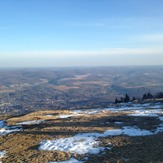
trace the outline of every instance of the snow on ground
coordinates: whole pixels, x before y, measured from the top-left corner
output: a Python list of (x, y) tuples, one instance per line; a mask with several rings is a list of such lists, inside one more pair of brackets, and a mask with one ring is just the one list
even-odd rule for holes
[[(163, 107), (159, 104), (154, 104), (154, 105), (150, 103), (140, 104), (124, 103), (120, 104), (119, 106), (115, 107), (111, 107), (102, 109), (98, 108), (94, 109), (80, 110), (81, 109), (75, 110), (72, 112), (74, 113), (69, 116), (75, 116), (83, 114), (96, 114), (101, 112), (110, 111), (114, 112), (125, 111), (131, 111), (135, 114), (143, 114), (143, 113), (147, 108), (149, 110), (145, 112), (147, 113), (144, 113), (145, 115), (149, 116), (147, 114), (148, 111), (151, 114), (156, 114), (163, 113), (163, 111), (159, 108)], [(150, 111), (149, 109), (150, 107)]]
[(122, 125), (123, 123), (124, 122), (120, 122), (116, 121), (118, 122), (113, 122), (118, 125)]
[(161, 123), (157, 128), (157, 130), (155, 132), (156, 134), (162, 132), (163, 132), (163, 123)]
[(6, 126), (6, 125), (5, 121), (0, 121), (0, 135), (4, 135), (8, 134), (12, 132), (18, 131), (22, 131), (22, 127), (20, 126)]
[(74, 110), (73, 112), (78, 115), (82, 114), (86, 114), (91, 115), (92, 114), (96, 114), (103, 111), (102, 109), (97, 108), (95, 109), (91, 109), (81, 110), (77, 109), (79, 110)]
[(163, 121), (163, 116), (157, 117), (161, 120), (159, 121)]
[(44, 120), (34, 120), (32, 121), (26, 121), (18, 123), (16, 124), (23, 125), (28, 125), (39, 124), (44, 122)]
[(129, 106), (123, 105), (118, 107), (112, 108), (107, 108), (103, 110), (116, 112), (123, 111), (130, 111), (139, 110), (150, 109), (148, 108), (153, 109), (157, 109), (161, 108), (161, 105), (151, 105), (147, 104), (149, 105), (143, 104), (134, 104)]
[(98, 142), (97, 139), (101, 134), (97, 133), (90, 133), (86, 134), (78, 134), (73, 137), (67, 138), (62, 138), (54, 140), (46, 140), (42, 141), (40, 146), (39, 149), (40, 150), (52, 150), (67, 151), (73, 153), (84, 154), (86, 153), (97, 154), (101, 151), (99, 150), (104, 150), (104, 148), (97, 148), (99, 144), (99, 140)]
[(46, 116), (50, 116), (48, 117), (55, 116), (51, 114), (47, 114)]
[[(67, 151), (72, 153), (85, 154), (87, 153), (92, 154), (97, 154), (101, 151), (105, 150), (107, 148), (101, 147), (100, 146), (100, 141), (97, 139), (100, 137), (104, 137), (121, 135), (136, 136), (142, 136), (153, 135), (163, 131), (163, 123), (161, 123), (157, 128), (155, 131), (142, 130), (135, 126), (134, 127), (130, 126), (125, 126), (120, 129), (110, 130), (108, 130), (103, 133), (81, 133), (69, 138), (62, 138), (54, 140), (46, 140), (42, 141), (40, 145), (39, 150), (52, 150)], [(157, 117), (162, 121), (163, 121), (163, 117), (159, 115), (163, 113), (161, 107), (163, 107), (159, 104), (157, 104), (153, 105), (149, 103), (145, 104), (133, 104), (129, 103), (131, 104), (122, 104), (117, 108), (96, 109), (78, 110), (74, 110), (72, 114), (64, 115), (60, 115), (60, 118), (65, 118), (86, 114), (95, 114), (106, 111), (114, 111), (118, 112), (121, 111), (126, 112), (124, 111), (129, 111), (132, 113), (128, 115), (131, 116), (146, 116)], [(123, 122), (116, 122), (116, 124), (123, 124)]]
[(6, 124), (5, 121), (0, 120), (0, 128), (3, 128), (5, 125)]
[[(5, 151), (0, 151), (0, 159), (4, 157), (6, 153)], [(2, 163), (1, 160), (0, 163)]]
[(0, 151), (0, 158), (5, 157), (3, 156), (7, 153), (4, 151)]
[(155, 134), (147, 130), (142, 130), (137, 127), (127, 126), (126, 126), (121, 129), (111, 130), (107, 130), (104, 132), (104, 136), (101, 137), (105, 137), (110, 136), (121, 135), (136, 136), (145, 136)]
[(149, 108), (153, 109), (157, 109), (162, 107), (159, 105), (155, 105), (153, 106), (149, 106)]
[(123, 135), (134, 136), (145, 136), (155, 134), (150, 131), (146, 130), (142, 130), (136, 127), (126, 126), (122, 128), (122, 133)]
[(134, 107), (148, 107), (152, 104), (148, 103), (143, 103), (145, 104), (133, 104)]
[(62, 115), (58, 115), (60, 116), (58, 117), (62, 119), (72, 117), (77, 115), (75, 114), (71, 114), (65, 115), (67, 114), (60, 114)]
[(58, 162), (48, 162), (51, 163), (83, 163), (83, 161), (79, 161), (73, 158), (69, 158), (71, 159), (69, 160)]
[(121, 129), (109, 130), (108, 130), (103, 133), (86, 133), (78, 134), (72, 137), (66, 138), (62, 138), (54, 140), (46, 140), (42, 141), (40, 145), (39, 150), (52, 150), (67, 151), (72, 153), (85, 154), (87, 153), (92, 154), (97, 154), (101, 151), (103, 151), (107, 148), (103, 147), (101, 147), (99, 146), (100, 142), (98, 139), (100, 137), (104, 137), (121, 135), (136, 136), (144, 136), (156, 134), (163, 131), (163, 125), (159, 126), (158, 126), (157, 130), (153, 132), (146, 130), (142, 130), (136, 127), (126, 126)]
[(0, 135), (4, 135), (8, 134), (12, 132), (18, 131), (22, 131), (23, 130), (21, 125), (26, 125), (39, 124), (45, 121), (41, 120), (30, 121), (26, 121), (22, 122), (16, 124), (18, 125), (12, 126), (7, 126), (5, 121), (2, 121), (1, 119), (0, 124)]
[(78, 110), (80, 109), (72, 111), (74, 113), (70, 114), (63, 114), (59, 115), (59, 118), (63, 119), (66, 118), (77, 116), (79, 116), (85, 114), (87, 115), (96, 114), (100, 112), (102, 112), (102, 110), (100, 109), (96, 109), (82, 110)]
[[(128, 112), (129, 111), (133, 113), (129, 115), (132, 116), (157, 116), (157, 114), (163, 113), (163, 111), (159, 108), (161, 108), (161, 105), (159, 104), (154, 104), (154, 105), (150, 103), (140, 104), (124, 103), (120, 104), (118, 105), (120, 106), (114, 107), (104, 108), (88, 109), (84, 110), (80, 109), (74, 110), (73, 109), (72, 114), (63, 114), (59, 115), (59, 118), (64, 119), (64, 118), (68, 118), (83, 115), (89, 115), (101, 113), (107, 111), (117, 112), (121, 111), (126, 112), (124, 111)], [(150, 107), (150, 111), (149, 109)], [(146, 110), (147, 109), (149, 110)]]
[[(107, 111), (118, 112), (120, 111), (125, 112), (130, 116), (144, 116), (153, 117), (157, 117), (160, 115), (158, 114), (163, 114), (162, 105), (158, 104), (153, 105), (149, 103), (145, 104), (133, 104), (131, 105), (130, 103), (130, 106), (127, 106), (127, 104), (120, 105), (118, 108), (109, 108), (103, 109)], [(129, 115), (128, 112), (131, 112)]]
[(15, 128), (11, 127), (13, 128), (8, 127), (2, 128), (0, 130), (0, 136), (3, 135), (9, 134), (9, 133), (17, 131), (22, 131), (22, 128), (19, 126), (15, 126)]
[(142, 110), (135, 110), (131, 111), (134, 113), (130, 114), (127, 115), (131, 116), (145, 116), (152, 117), (156, 117), (159, 115), (157, 114), (162, 114), (163, 112), (161, 109), (152, 109), (148, 110), (150, 109), (144, 110), (140, 109)]

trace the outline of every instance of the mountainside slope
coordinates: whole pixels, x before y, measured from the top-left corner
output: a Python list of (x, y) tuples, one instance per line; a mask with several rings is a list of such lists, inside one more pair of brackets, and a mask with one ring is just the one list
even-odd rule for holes
[(30, 113), (23, 116), (6, 118), (6, 120), (0, 121), (0, 158), (2, 163), (11, 162), (26, 162), (30, 163), (37, 162), (57, 162), (64, 161), (68, 162), (68, 160), (72, 162), (120, 162), (155, 162), (153, 161), (163, 162), (163, 116), (163, 103), (144, 103), (140, 104), (136, 103), (123, 103), (116, 105), (109, 106), (106, 108), (101, 108), (82, 110), (66, 110), (42, 111)]

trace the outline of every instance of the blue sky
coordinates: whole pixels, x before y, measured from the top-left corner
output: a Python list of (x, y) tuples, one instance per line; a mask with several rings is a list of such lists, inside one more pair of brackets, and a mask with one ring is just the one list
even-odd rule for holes
[(25, 1), (19, 0), (0, 0), (0, 67), (34, 67), (69, 66), (102, 66), (125, 65), (163, 65), (163, 0), (29, 0)]

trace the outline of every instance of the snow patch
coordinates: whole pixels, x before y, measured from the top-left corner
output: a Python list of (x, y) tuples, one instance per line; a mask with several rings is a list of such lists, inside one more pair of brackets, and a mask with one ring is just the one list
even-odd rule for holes
[(50, 141), (51, 140), (46, 140), (42, 141), (40, 146), (39, 149), (40, 150), (52, 150), (67, 151), (73, 153), (84, 154), (86, 153), (97, 154), (101, 151), (99, 150), (104, 150), (104, 148), (98, 148), (99, 142), (97, 139), (98, 138), (100, 134), (96, 133), (91, 133), (87, 134), (78, 134), (73, 137), (67, 138), (62, 138)]
[[(4, 157), (6, 153), (6, 151), (0, 151), (0, 159)], [(0, 162), (1, 162), (1, 161), (0, 160)]]
[(71, 111), (74, 113), (70, 114), (66, 115), (66, 114), (59, 115), (59, 118), (66, 118), (82, 115), (86, 114), (87, 115), (95, 114), (107, 111), (117, 112), (121, 111), (125, 112), (125, 111), (129, 112), (127, 111), (131, 111), (134, 113), (129, 115), (134, 116), (157, 116), (157, 114), (163, 113), (163, 112), (160, 108), (162, 107), (159, 103), (155, 104), (148, 103), (142, 104), (125, 103), (123, 103), (121, 105), (120, 103), (118, 107), (112, 107), (101, 109), (102, 108), (90, 109), (83, 110), (79, 109)]
[(134, 110), (132, 114), (127, 114), (130, 116), (145, 116), (152, 117), (156, 117), (159, 115), (157, 114), (162, 114), (163, 112), (161, 109), (153, 109), (155, 110), (152, 109), (150, 110)]
[(148, 108), (157, 109), (161, 108), (161, 105), (153, 105), (155, 106), (151, 106)]
[(97, 109), (90, 109), (82, 110), (78, 109), (73, 111), (74, 114), (79, 115), (83, 114), (87, 114), (91, 115), (92, 114), (96, 114), (103, 111), (103, 109), (95, 108)]
[(76, 116), (75, 114), (71, 114), (65, 115), (67, 114), (60, 114), (62, 115), (58, 115), (60, 116), (58, 117), (62, 119), (71, 117)]
[(148, 107), (152, 104), (148, 103), (143, 103), (145, 104), (133, 104), (134, 107)]
[(102, 111), (103, 110), (95, 109), (90, 109), (88, 110), (74, 110), (72, 114), (63, 114), (59, 115), (59, 118), (63, 119), (66, 118), (77, 116), (84, 115), (85, 114), (89, 115), (94, 114), (96, 114)]
[(130, 136), (143, 136), (152, 135), (153, 133), (147, 130), (142, 130), (136, 127), (126, 126), (127, 127), (123, 127), (122, 132), (122, 134)]
[(4, 127), (6, 128), (1, 128), (0, 131), (0, 135), (4, 135), (8, 134), (12, 132), (18, 131), (22, 131), (22, 128), (18, 127), (15, 127), (15, 129), (13, 129), (9, 127)]
[(5, 126), (6, 122), (2, 120), (0, 120), (0, 128), (3, 128)]
[(71, 159), (69, 160), (58, 162), (48, 162), (51, 163), (83, 163), (83, 161), (79, 161), (73, 158), (69, 158)]
[(161, 120), (159, 121), (163, 121), (163, 116), (157, 117)]
[(39, 124), (44, 122), (44, 120), (34, 120), (32, 121), (26, 121), (18, 123), (16, 124), (24, 125), (28, 125)]
[(119, 125), (123, 124), (123, 122), (115, 122), (115, 124)]
[(163, 132), (163, 123), (161, 123), (157, 128), (155, 132), (155, 134), (162, 132)]
[(8, 134), (12, 132), (18, 131), (22, 131), (22, 127), (17, 125), (18, 126), (6, 126), (6, 122), (4, 121), (0, 121), (0, 135), (4, 135)]
[(147, 130), (142, 130), (136, 127), (126, 126), (121, 129), (109, 130), (108, 130), (103, 133), (90, 133), (78, 134), (72, 137), (66, 138), (62, 138), (54, 140), (46, 140), (42, 141), (40, 145), (39, 150), (52, 150), (67, 151), (72, 153), (85, 154), (87, 153), (92, 154), (97, 154), (101, 151), (103, 151), (107, 148), (103, 147), (99, 147), (100, 141), (97, 139), (100, 137), (115, 136), (119, 135), (138, 136), (143, 136), (155, 134)]
[(157, 109), (161, 108), (161, 105), (159, 104), (152, 105), (151, 103), (147, 103), (143, 104), (120, 104), (120, 106), (119, 107), (111, 108), (107, 108), (103, 110), (116, 112), (121, 111), (129, 111), (136, 110), (149, 109), (147, 108), (153, 109)]

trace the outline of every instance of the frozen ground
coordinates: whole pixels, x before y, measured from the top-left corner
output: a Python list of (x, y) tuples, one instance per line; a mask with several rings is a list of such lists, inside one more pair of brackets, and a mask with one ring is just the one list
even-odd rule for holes
[(118, 112), (131, 112), (133, 113), (128, 115), (137, 116), (157, 116), (159, 114), (163, 114), (163, 110), (161, 109), (163, 106), (157, 103), (157, 104), (146, 103), (148, 104), (130, 104), (132, 103), (127, 104), (123, 103), (125, 104), (121, 104), (117, 107), (111, 107), (103, 109), (97, 108), (99, 109), (91, 109), (83, 110), (77, 109), (79, 110), (74, 110), (72, 115), (70, 116), (75, 116), (83, 114), (87, 114), (92, 115), (90, 114), (95, 114), (107, 111)]
[(5, 121), (2, 121), (1, 119), (0, 124), (0, 135), (4, 135), (8, 134), (12, 132), (18, 131), (22, 131), (23, 130), (21, 125), (28, 125), (39, 124), (44, 122), (44, 120), (40, 120), (26, 121), (18, 123), (16, 124), (18, 125), (12, 126), (7, 126)]
[(4, 156), (6, 152), (4, 151), (0, 151), (0, 158), (4, 157)]
[(6, 152), (4, 151), (0, 151), (0, 158), (4, 157), (4, 156)]
[(41, 146), (40, 144), (39, 150), (52, 150), (67, 151), (72, 153), (85, 154), (85, 153), (96, 154), (100, 152), (100, 150), (105, 150), (102, 148), (97, 148), (99, 144), (99, 140), (98, 142), (97, 139), (101, 134), (95, 133), (89, 133), (87, 134), (78, 134), (73, 137), (67, 138), (62, 138), (50, 141), (51, 140), (46, 140), (42, 141)]
[[(107, 112), (105, 111), (118, 112), (122, 112), (126, 113), (130, 112), (129, 116), (151, 116), (155, 117), (159, 115), (157, 114), (163, 114), (163, 113), (162, 109), (159, 108), (163, 107), (159, 104), (158, 103), (156, 104), (146, 103), (148, 104), (138, 104), (126, 103), (128, 104), (123, 103), (116, 107), (112, 107), (106, 108), (105, 109), (101, 108), (81, 110), (80, 109), (74, 110), (73, 109), (72, 114), (61, 114), (60, 113), (59, 118), (64, 119), (77, 116), (86, 115), (94, 115), (100, 113)], [(51, 115), (46, 115), (49, 116), (53, 116)]]
[(100, 108), (96, 109), (98, 108), (95, 109), (91, 109), (87, 110), (89, 109), (85, 110), (81, 110), (77, 109), (79, 110), (74, 110), (73, 112), (78, 115), (82, 114), (86, 114), (91, 115), (92, 114), (96, 114), (103, 111), (101, 110), (103, 109), (98, 109)]
[(72, 111), (72, 114), (63, 114), (59, 115), (59, 119), (60, 118), (62, 119), (76, 116), (87, 115), (96, 114), (102, 112), (102, 110), (100, 109), (96, 109), (82, 110), (78, 110), (80, 109)]
[[(89, 154), (96, 155), (100, 153), (105, 153), (106, 151), (110, 152), (115, 143), (105, 145), (105, 147), (101, 145), (101, 138), (107, 138), (111, 136), (127, 135), (131, 137), (138, 136), (143, 136), (154, 135), (163, 132), (163, 106), (159, 104), (134, 104), (130, 103), (128, 104), (121, 104), (118, 106), (106, 108), (89, 109), (83, 110), (77, 109), (79, 110), (73, 110), (67, 114), (64, 114), (67, 112), (59, 112), (59, 116), (58, 114), (53, 115), (49, 114), (46, 116), (57, 116), (56, 121), (50, 121), (50, 126), (47, 130), (51, 131), (50, 127), (54, 125), (54, 130), (62, 131), (62, 127), (64, 132), (74, 132), (77, 126), (78, 132), (80, 132), (81, 126), (78, 126), (78, 122), (82, 125), (82, 121), (84, 122), (82, 127), (83, 127), (82, 133), (79, 133), (71, 137), (63, 138), (52, 140), (46, 140), (50, 138), (48, 137), (40, 138), (40, 142), (39, 150), (45, 150), (45, 152), (53, 150), (58, 151), (69, 152), (73, 154), (75, 153), (80, 155), (84, 154), (86, 158), (90, 158)], [(17, 122), (17, 126), (7, 126), (6, 121), (0, 121), (0, 135), (4, 135), (10, 133), (14, 131), (21, 131), (23, 125), (36, 125), (45, 122), (45, 120), (33, 120), (31, 121), (26, 121), (18, 123)], [(152, 120), (151, 125), (157, 119), (156, 125), (153, 130), (145, 130), (140, 129), (143, 122), (143, 116), (144, 116), (144, 120), (148, 120), (150, 122), (150, 118), (145, 118), (146, 117), (155, 117), (151, 119)], [(59, 163), (82, 163), (82, 161), (79, 161), (74, 158), (70, 158), (70, 160), (58, 162)], [(102, 130), (95, 129), (98, 122), (98, 118), (103, 120), (98, 123), (105, 124)], [(134, 126), (130, 126), (130, 121), (134, 124), (133, 122), (136, 122), (135, 124), (136, 126), (137, 121), (133, 121), (140, 118), (142, 121), (138, 126), (140, 127)], [(124, 119), (123, 115), (128, 115), (130, 119), (127, 121), (123, 121)], [(107, 130), (111, 127), (115, 127), (114, 123), (115, 124), (121, 128), (109, 130)], [(4, 151), (0, 151), (0, 157), (4, 157), (5, 153)], [(75, 116), (81, 116), (80, 121), (76, 118), (72, 118)], [(59, 129), (56, 128), (59, 127), (55, 124), (56, 122), (60, 124)], [(108, 120), (110, 115), (114, 121)], [(84, 129), (84, 127), (90, 127), (90, 130)], [(71, 123), (72, 129), (67, 128)], [(85, 121), (88, 122), (88, 126), (85, 126)], [(26, 127), (30, 132), (30, 127)], [(37, 132), (37, 127), (33, 130)], [(88, 131), (90, 133), (83, 133)], [(112, 137), (115, 138), (121, 138), (119, 137)], [(100, 131), (106, 131), (102, 133)], [(56, 163), (54, 162), (48, 162), (51, 163)], [(120, 116), (122, 112), (122, 117)], [(70, 124), (65, 124), (68, 122)], [(59, 160), (64, 160), (63, 158)], [(91, 123), (90, 118), (92, 121)], [(103, 127), (102, 125), (99, 126)], [(98, 116), (95, 115), (98, 114)], [(137, 116), (137, 118), (134, 117)], [(109, 122), (115, 122), (113, 123)], [(39, 138), (39, 136), (36, 137)]]
[[(5, 156), (6, 152), (4, 151), (0, 151), (0, 161), (2, 157), (3, 158)], [(2, 163), (1, 160), (0, 163)]]
[(26, 121), (18, 123), (16, 124), (23, 125), (28, 125), (39, 124), (44, 122), (44, 120), (34, 120), (32, 121)]
[(5, 125), (5, 121), (0, 120), (0, 128), (3, 128)]
[(60, 114), (62, 115), (58, 115), (60, 116), (58, 117), (62, 119), (67, 118), (75, 116), (78, 116), (75, 114), (71, 114), (65, 115), (67, 114)]
[(163, 116), (159, 116), (160, 121), (163, 121)]
[[(42, 141), (40, 145), (39, 150), (52, 150), (67, 151), (72, 153), (85, 154), (87, 153), (92, 154), (97, 154), (102, 151), (106, 149), (107, 148), (101, 147), (100, 146), (100, 142), (98, 138), (102, 137), (115, 136), (119, 135), (138, 136), (142, 136), (153, 135), (163, 131), (163, 123), (161, 123), (157, 128), (156, 130), (152, 131), (146, 130), (142, 130), (135, 126), (125, 126), (120, 129), (110, 130), (108, 130), (103, 133), (84, 133), (78, 134), (72, 137), (66, 138), (62, 138), (54, 140), (46, 140)], [(111, 111), (122, 112), (129, 111), (133, 114), (129, 114), (129, 116), (145, 116), (158, 117), (162, 122), (163, 118), (163, 117), (159, 115), (161, 114), (162, 116), (163, 112), (160, 105), (158, 104), (153, 105), (148, 103), (149, 104), (131, 104), (127, 107), (126, 104), (122, 105), (122, 104), (117, 108), (96, 109), (84, 110), (74, 110), (72, 114), (66, 115), (61, 115), (60, 118), (66, 118), (83, 114), (95, 114), (106, 111)], [(123, 124), (122, 122), (119, 123)]]
[(115, 136), (119, 135), (138, 136), (144, 136), (156, 134), (163, 131), (163, 124), (162, 124), (153, 132), (146, 130), (142, 130), (136, 127), (126, 126), (121, 129), (112, 130), (108, 130), (103, 133), (90, 133), (78, 134), (72, 137), (68, 138), (62, 138), (54, 140), (46, 140), (42, 141), (40, 145), (39, 150), (52, 150), (67, 151), (72, 153), (85, 154), (87, 153), (92, 154), (97, 154), (101, 151), (105, 150), (107, 148), (101, 147), (99, 146), (100, 142), (99, 142), (98, 138), (102, 137)]
[(162, 109), (143, 109), (145, 110), (139, 109), (141, 110), (132, 110), (133, 113), (131, 114), (127, 114), (130, 116), (141, 116), (156, 117), (160, 115), (158, 114), (163, 114), (163, 113)]
[(48, 162), (51, 163), (83, 163), (83, 161), (79, 161), (73, 158), (72, 158), (69, 160), (58, 162)]
[(103, 110), (117, 112), (121, 111), (125, 111), (125, 112), (129, 111), (134, 112), (139, 111), (143, 111), (147, 109), (147, 110), (151, 110), (155, 111), (156, 110), (161, 111), (161, 109), (159, 108), (163, 107), (159, 104), (151, 105), (153, 104), (132, 104), (134, 105), (125, 106), (127, 105), (122, 105), (118, 107), (114, 108), (107, 108)]
[(7, 126), (5, 122), (6, 121), (0, 121), (0, 136), (3, 135), (9, 134), (9, 133), (17, 131), (22, 131), (22, 127), (20, 126)]

